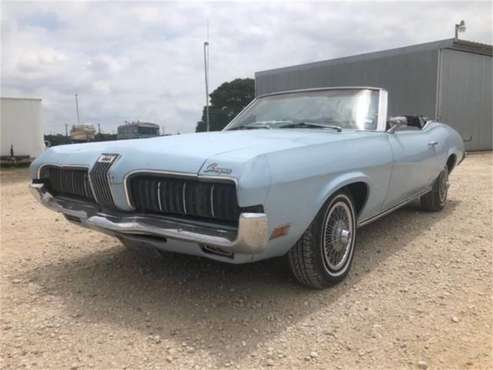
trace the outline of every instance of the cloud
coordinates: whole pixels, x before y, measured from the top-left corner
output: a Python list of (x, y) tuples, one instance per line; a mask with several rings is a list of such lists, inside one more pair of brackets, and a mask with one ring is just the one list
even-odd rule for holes
[(492, 2), (268, 2), (264, 3), (186, 2), (182, 3), (168, 2), (55, 2), (2, 2), (2, 42), (1, 95), (6, 96), (34, 96), (43, 98), (45, 131), (63, 132), (64, 124), (75, 123), (74, 93), (79, 93), (81, 119), (86, 122), (100, 123), (105, 131), (113, 131), (126, 120), (147, 120), (163, 125), (172, 133), (193, 131), (200, 117), (204, 98), (204, 88), (202, 44), (205, 38), (207, 18), (210, 24), (211, 89), (225, 81), (240, 77), (253, 77), (255, 71), (453, 37), (453, 24), (464, 18), (468, 28), (464, 38), (492, 44)]
[(17, 55), (16, 63), (18, 71), (28, 78), (32, 72), (36, 76), (37, 74), (42, 75), (48, 74), (52, 70), (63, 64), (67, 60), (67, 56), (62, 52), (47, 48), (41, 48), (35, 49), (27, 50), (21, 54)]

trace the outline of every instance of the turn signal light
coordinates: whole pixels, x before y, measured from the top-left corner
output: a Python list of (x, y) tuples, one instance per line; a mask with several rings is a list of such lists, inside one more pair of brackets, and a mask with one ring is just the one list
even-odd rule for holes
[(270, 238), (271, 240), (277, 238), (287, 235), (290, 227), (289, 223), (285, 225), (282, 225), (277, 227), (273, 230)]

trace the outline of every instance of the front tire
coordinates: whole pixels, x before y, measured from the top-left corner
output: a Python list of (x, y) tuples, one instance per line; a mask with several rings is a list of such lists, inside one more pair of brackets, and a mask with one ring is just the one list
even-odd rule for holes
[(423, 209), (427, 211), (434, 212), (441, 211), (444, 207), (446, 203), (448, 192), (449, 183), (448, 180), (449, 171), (446, 165), (438, 177), (433, 184), (432, 190), (426, 194), (421, 197), (421, 205)]
[(353, 257), (356, 233), (356, 218), (354, 204), (352, 197), (348, 192), (341, 191), (331, 197), (299, 240), (288, 253), (288, 258), (291, 270), (294, 276), (301, 284), (318, 289), (322, 289), (342, 281), (347, 275), (350, 269)]

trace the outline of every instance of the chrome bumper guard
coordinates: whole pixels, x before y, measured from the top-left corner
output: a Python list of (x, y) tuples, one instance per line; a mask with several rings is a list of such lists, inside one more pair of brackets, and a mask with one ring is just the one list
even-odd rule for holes
[(76, 218), (80, 225), (114, 235), (125, 234), (150, 236), (174, 239), (217, 247), (234, 253), (259, 254), (266, 248), (268, 241), (268, 233), (267, 216), (263, 213), (244, 213), (240, 215), (238, 228), (234, 228), (207, 224), (190, 222), (170, 217), (163, 217), (143, 215), (131, 215), (123, 213), (115, 213), (101, 212), (96, 205), (71, 199), (52, 196), (41, 183), (31, 183), (30, 189), (36, 199), (49, 209), (62, 213), (72, 219)]

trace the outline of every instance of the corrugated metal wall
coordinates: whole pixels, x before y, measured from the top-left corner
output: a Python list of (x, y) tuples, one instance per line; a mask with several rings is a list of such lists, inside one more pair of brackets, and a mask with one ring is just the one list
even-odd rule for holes
[(435, 118), (438, 50), (426, 50), (402, 54), (352, 61), (348, 58), (344, 61), (330, 61), (256, 73), (256, 95), (278, 91), (304, 88), (334, 86), (368, 86), (383, 87), (389, 91), (389, 111), (391, 115), (420, 114)]
[(467, 150), (491, 150), (493, 137), (492, 89), (493, 81), (493, 58), (488, 56), (443, 49), (441, 53), (441, 65), (439, 99), (438, 105), (439, 119), (449, 124), (458, 130), (464, 138)]
[[(332, 86), (368, 86), (383, 87), (389, 91), (389, 115), (418, 114), (442, 120), (458, 130), (466, 141), (470, 139), (466, 144), (467, 150), (492, 150), (493, 125), (492, 108), (493, 60), (491, 56), (449, 49), (458, 47), (467, 42), (452, 40), (445, 41), (339, 59), (301, 65), (256, 73), (256, 95), (285, 90)], [(477, 48), (484, 45), (468, 43)]]

